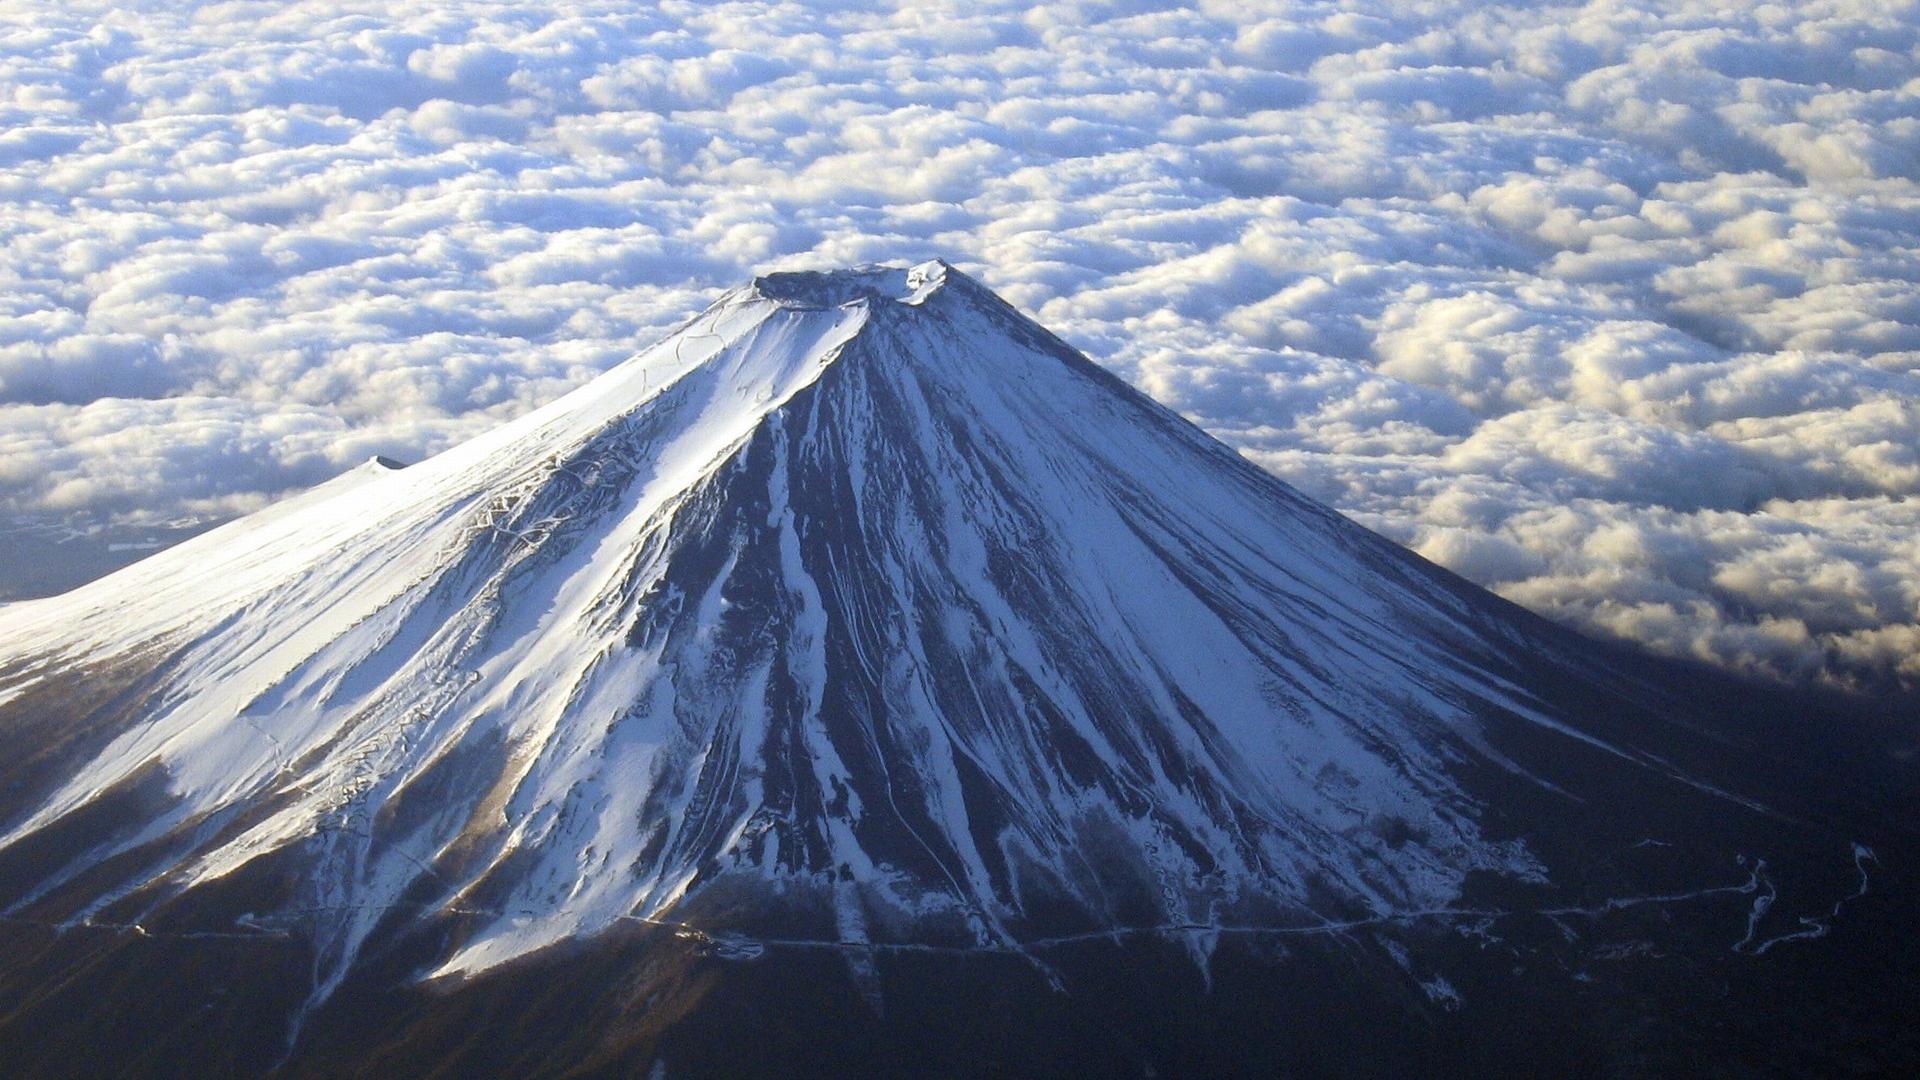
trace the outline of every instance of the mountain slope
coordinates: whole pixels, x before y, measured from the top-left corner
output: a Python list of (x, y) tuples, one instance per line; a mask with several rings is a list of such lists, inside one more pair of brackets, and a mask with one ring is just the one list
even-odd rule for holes
[(1735, 909), (1707, 948), (1736, 955), (1820, 936), (1872, 887), (1891, 828), (1821, 784), (1785, 726), (1724, 724), (1667, 670), (1551, 628), (1310, 502), (1085, 360), (955, 270), (934, 265), (760, 278), (621, 368), (515, 423), (404, 471), (377, 462), (67, 595), (0, 609), (0, 722), (25, 751), (0, 767), (0, 902), (15, 925), (270, 942), (305, 958), (306, 976), (275, 1022), (294, 1040), (392, 956), (408, 957), (399, 980), (472, 985), (551, 952), (663, 927), (734, 963), (809, 944), (843, 953), (857, 985), (884, 1008), (875, 957), (897, 948), (1014, 956), (1065, 986), (1047, 949), (1137, 932), (1175, 941), (1202, 973), (1224, 935), (1329, 933), (1535, 912), (1573, 921), (1698, 901)]

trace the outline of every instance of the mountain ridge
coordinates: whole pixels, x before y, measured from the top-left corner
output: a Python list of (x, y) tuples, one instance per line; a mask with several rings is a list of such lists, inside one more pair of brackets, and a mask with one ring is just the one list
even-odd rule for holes
[[(307, 984), (283, 1020), (293, 1040), (398, 950), (416, 981), (483, 985), (528, 962), (639, 928), (682, 934), (717, 962), (752, 962), (770, 947), (834, 949), (866, 996), (884, 981), (876, 958), (900, 950), (1013, 956), (1051, 973), (1044, 951), (1137, 934), (1173, 939), (1203, 975), (1225, 937), (1339, 934), (1532, 918), (1603, 922), (1643, 908), (1717, 904), (1747, 913), (1698, 947), (1738, 955), (1821, 936), (1870, 889), (1893, 828), (1806, 786), (1807, 766), (1688, 701), (1689, 688), (1522, 612), (1317, 505), (1097, 366), (959, 272), (935, 261), (910, 268), (762, 275), (635, 358), (525, 418), (401, 471), (376, 463), (65, 596), (0, 611), (0, 724), (31, 751), (0, 766), (0, 905), (18, 925), (272, 939), (306, 955)], [(50, 740), (45, 717), (79, 717)]]

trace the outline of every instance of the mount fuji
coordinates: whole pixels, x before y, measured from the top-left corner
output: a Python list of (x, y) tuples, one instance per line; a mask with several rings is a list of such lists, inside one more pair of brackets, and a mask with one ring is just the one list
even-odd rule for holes
[(1899, 1064), (1920, 1057), (1902, 971), (1912, 970), (1913, 731), (1848, 702), (1759, 687), (1583, 638), (1524, 612), (1316, 504), (1098, 367), (956, 269), (932, 264), (758, 277), (626, 364), (519, 420), (409, 468), (382, 459), (59, 597), (0, 606), (0, 1059), (10, 1074), (555, 1075), (695, 1074), (1395, 1074), (1497, 1068), (1616, 1075), (1718, 1063), (1733, 1073)]

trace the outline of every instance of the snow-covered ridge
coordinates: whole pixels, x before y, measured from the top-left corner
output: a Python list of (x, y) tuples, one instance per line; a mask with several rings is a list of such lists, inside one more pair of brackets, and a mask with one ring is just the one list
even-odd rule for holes
[(1553, 646), (1479, 607), (1474, 593), (1300, 496), (1096, 367), (944, 263), (764, 277), (726, 296), (671, 337), (545, 408), (404, 471), (375, 463), (64, 596), (0, 610), (0, 711), (81, 686), (95, 668), (143, 664), (151, 683), (131, 722), (101, 733), (73, 773), (2, 808), (0, 854), (162, 777), (163, 810), (127, 820), (13, 902), (11, 911), (136, 920), (269, 860), (297, 867), (301, 901), (253, 920), (314, 919), (317, 998), (328, 994), (384, 919), (456, 916), (479, 921), (437, 970), (472, 973), (626, 920), (787, 920), (835, 939), (1017, 943), (1040, 911), (1076, 910), (1079, 928), (1445, 909), (1473, 873), (1535, 880), (1541, 865), (1519, 840), (1488, 837), (1457, 771), (1464, 763), (1526, 775), (1487, 744), (1481, 721), (1498, 712), (1649, 767), (1656, 764), (1569, 727), (1489, 657), (1553, 663)]

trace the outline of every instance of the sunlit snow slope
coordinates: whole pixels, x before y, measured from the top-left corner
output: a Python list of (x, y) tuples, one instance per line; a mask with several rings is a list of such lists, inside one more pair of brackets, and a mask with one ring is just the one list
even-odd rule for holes
[(669, 339), (545, 409), (406, 470), (375, 461), (303, 496), (195, 539), (73, 593), (0, 609), (0, 713), (19, 750), (0, 767), (0, 855), (11, 916), (127, 923), (253, 866), (275, 871), (241, 928), (311, 920), (322, 997), (382, 920), (454, 913), (475, 921), (437, 970), (471, 973), (628, 919), (782, 928), (845, 939), (1009, 944), (1038, 926), (1208, 923), (1441, 909), (1475, 872), (1537, 882), (1547, 871), (1523, 835), (1495, 836), (1465, 775), (1493, 775), (1559, 796), (1487, 737), (1494, 719), (1732, 807), (1739, 803), (1646, 752), (1577, 725), (1515, 672), (1579, 668), (1573, 642), (1307, 500), (1096, 367), (955, 270), (936, 262), (912, 268), (766, 276), (732, 293)]

